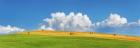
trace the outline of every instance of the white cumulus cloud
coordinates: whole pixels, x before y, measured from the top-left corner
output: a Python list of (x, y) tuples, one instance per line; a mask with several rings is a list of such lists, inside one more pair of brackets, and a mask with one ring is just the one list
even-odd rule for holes
[(128, 18), (123, 17), (120, 15), (116, 13), (111, 14), (113, 13), (111, 13), (109, 17), (106, 19), (100, 22), (95, 23), (94, 22), (95, 26), (94, 28), (96, 32), (110, 33), (118, 32), (116, 33), (120, 34), (124, 34), (131, 35), (135, 35), (139, 34), (140, 28), (140, 20), (139, 20), (135, 22), (136, 21), (132, 22), (128, 22), (127, 19)]
[(0, 25), (0, 34), (7, 34), (17, 32), (21, 32), (25, 30), (25, 29), (20, 28), (12, 26), (9, 25), (5, 26)]
[(48, 27), (54, 29), (54, 30), (58, 30), (71, 31), (88, 31), (92, 25), (92, 23), (88, 16), (81, 13), (76, 13), (72, 12), (68, 14), (66, 14), (63, 12), (55, 12), (57, 13), (52, 13), (51, 16), (53, 18), (47, 18), (43, 20), (46, 22), (48, 22), (42, 26), (46, 25), (45, 26), (44, 28)]
[(50, 27), (46, 27), (46, 25), (41, 25), (40, 29), (47, 30), (55, 31), (54, 30), (54, 29)]
[(120, 25), (127, 24), (127, 19), (123, 17), (122, 18), (119, 14), (113, 13), (111, 13), (109, 17), (109, 18), (106, 19), (106, 23), (109, 25)]
[(126, 24), (127, 24), (127, 18), (123, 17), (116, 13), (111, 13), (109, 17), (101, 22), (94, 23), (97, 25), (95, 26), (120, 26)]
[(140, 20), (139, 18), (138, 23), (140, 26)]

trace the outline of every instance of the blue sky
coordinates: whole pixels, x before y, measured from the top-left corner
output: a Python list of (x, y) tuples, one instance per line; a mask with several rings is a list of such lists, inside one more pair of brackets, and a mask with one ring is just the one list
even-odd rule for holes
[(43, 22), (43, 19), (52, 17), (49, 15), (54, 12), (64, 12), (68, 14), (70, 12), (80, 12), (84, 14), (87, 14), (89, 18), (90, 18), (92, 22), (96, 22), (104, 20), (111, 14), (109, 13), (117, 13), (124, 17), (126, 17), (128, 20), (128, 22), (138, 21), (136, 20), (140, 19), (140, 0), (103, 0), (105, 1), (97, 0), (0, 0), (0, 25), (10, 25), (14, 26), (21, 27), (28, 29), (35, 29), (39, 27), (39, 24)]

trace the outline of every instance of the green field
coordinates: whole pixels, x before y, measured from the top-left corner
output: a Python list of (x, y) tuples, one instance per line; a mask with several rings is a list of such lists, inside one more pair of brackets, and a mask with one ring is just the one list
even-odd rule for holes
[(0, 48), (140, 48), (140, 42), (132, 41), (121, 40), (105, 39), (100, 38), (86, 37), (82, 37), (66, 36), (47, 36), (31, 35), (30, 36), (24, 35), (0, 35)]

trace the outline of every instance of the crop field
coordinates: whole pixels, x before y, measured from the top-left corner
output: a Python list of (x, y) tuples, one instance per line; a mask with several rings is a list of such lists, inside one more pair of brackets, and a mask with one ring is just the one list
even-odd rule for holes
[(123, 40), (136, 41), (140, 41), (140, 37), (133, 36), (121, 35), (115, 34), (117, 35), (111, 34), (104, 34), (93, 32), (70, 32), (56, 31), (42, 30), (37, 30), (37, 31), (23, 32), (17, 34), (31, 35), (41, 35), (54, 36), (74, 36), (87, 37), (94, 37), (99, 38), (112, 39)]
[(62, 36), (63, 32), (60, 37), (60, 35), (53, 36), (55, 35), (37, 35), (35, 32), (33, 35), (33, 33), (29, 35), (25, 34), (20, 34), (4, 35), (0, 35), (0, 48), (140, 48), (140, 41), (123, 40), (113, 39), (104, 38), (94, 37), (80, 36), (78, 35), (79, 36), (73, 35), (71, 35), (67, 36), (69, 35), (65, 36), (67, 35), (63, 35)]
[(134, 41), (117, 40), (111, 39), (96, 38), (92, 37), (82, 37), (66, 36), (51, 36), (35, 35), (29, 35), (31, 36), (25, 35), (1, 35), (0, 38), (0, 48), (140, 48), (140, 42)]

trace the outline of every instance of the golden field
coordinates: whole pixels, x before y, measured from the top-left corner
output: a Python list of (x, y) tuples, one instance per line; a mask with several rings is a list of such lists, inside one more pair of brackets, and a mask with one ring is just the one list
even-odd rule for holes
[(118, 35), (108, 34), (104, 34), (92, 32), (71, 32), (57, 31), (43, 30), (36, 30), (36, 31), (22, 32), (16, 34), (20, 34), (31, 35), (40, 35), (53, 36), (75, 36), (88, 37), (92, 37), (101, 38), (112, 39), (123, 40), (136, 41), (140, 41), (140, 37), (129, 36), (125, 35)]

